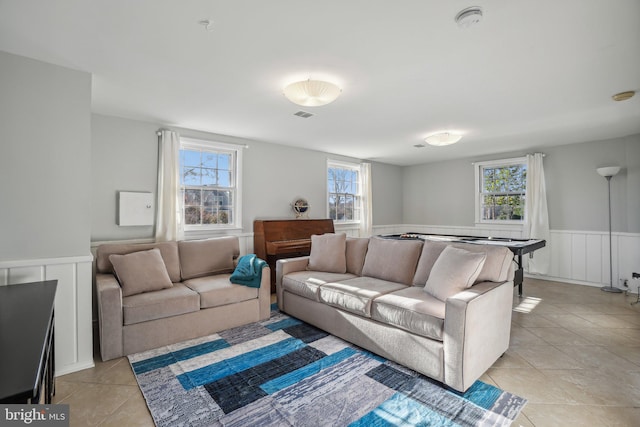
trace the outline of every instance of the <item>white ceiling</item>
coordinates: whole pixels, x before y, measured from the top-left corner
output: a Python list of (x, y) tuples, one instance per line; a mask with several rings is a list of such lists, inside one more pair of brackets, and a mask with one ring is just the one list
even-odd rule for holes
[[(541, 149), (545, 146), (605, 139), (640, 133), (640, 94), (625, 102), (613, 102), (610, 95), (627, 90), (640, 90), (640, 0), (400, 0), (268, 0), (0, 0), (0, 50), (93, 73), (92, 110), (99, 113), (317, 150), (400, 165), (406, 165), (519, 150)], [(344, 90), (334, 103), (320, 107), (298, 107), (282, 96), (282, 88), (292, 80), (331, 78)], [(454, 146), (415, 148), (430, 133), (448, 129), (464, 132), (463, 140)], [(485, 19), (473, 28), (459, 29), (453, 20), (457, 12), (469, 6), (482, 6)], [(301, 109), (316, 114), (308, 120), (292, 115)], [(212, 32), (197, 23), (203, 18), (212, 20)]]

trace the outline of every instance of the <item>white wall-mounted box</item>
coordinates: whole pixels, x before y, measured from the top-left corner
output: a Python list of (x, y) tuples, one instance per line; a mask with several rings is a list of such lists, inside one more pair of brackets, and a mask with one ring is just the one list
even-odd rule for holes
[(148, 226), (154, 224), (154, 207), (153, 194), (150, 192), (139, 192), (119, 191), (117, 198), (118, 211), (117, 222), (118, 226)]

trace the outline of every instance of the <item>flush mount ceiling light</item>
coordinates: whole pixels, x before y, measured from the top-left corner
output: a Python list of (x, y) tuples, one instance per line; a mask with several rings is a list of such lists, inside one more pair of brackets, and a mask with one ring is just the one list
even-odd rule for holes
[(462, 138), (461, 134), (449, 132), (440, 132), (426, 137), (425, 140), (428, 144), (435, 146), (444, 146), (453, 144), (457, 142)]
[(473, 6), (460, 11), (455, 17), (455, 21), (460, 28), (468, 28), (479, 23), (482, 19), (483, 15), (482, 9), (478, 6)]
[(292, 102), (298, 105), (309, 107), (326, 105), (334, 101), (340, 95), (341, 90), (338, 86), (330, 82), (310, 79), (308, 80), (295, 82), (288, 85), (283, 89), (284, 95)]
[(616, 101), (622, 101), (627, 100), (634, 96), (635, 95), (635, 91), (627, 91), (619, 93), (618, 93), (612, 96), (612, 99)]

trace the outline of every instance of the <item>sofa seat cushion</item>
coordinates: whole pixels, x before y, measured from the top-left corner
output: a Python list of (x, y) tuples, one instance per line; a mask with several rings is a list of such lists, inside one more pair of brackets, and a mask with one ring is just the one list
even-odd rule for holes
[(166, 289), (129, 296), (122, 299), (123, 309), (124, 324), (127, 325), (198, 311), (200, 308), (200, 297), (197, 293), (180, 283), (176, 283), (173, 287)]
[(371, 318), (383, 323), (393, 325), (402, 329), (425, 337), (442, 341), (443, 339), (445, 309), (446, 303), (428, 294), (420, 287), (413, 286), (378, 297), (373, 302), (371, 309)]
[(295, 294), (314, 301), (319, 301), (318, 288), (327, 283), (336, 282), (351, 279), (358, 276), (346, 273), (342, 274), (338, 273), (319, 272), (311, 271), (299, 271), (287, 274), (282, 279), (282, 286), (285, 291)]
[(369, 277), (357, 277), (352, 279), (325, 284), (319, 288), (319, 301), (328, 305), (366, 317), (370, 317), (371, 309), (371, 304), (374, 299), (383, 295), (406, 288), (407, 286), (397, 283)]
[(231, 283), (229, 279), (231, 274), (218, 274), (199, 278), (191, 279), (182, 283), (186, 286), (200, 295), (200, 308), (204, 309), (214, 307), (237, 303), (258, 298), (258, 294), (259, 288), (255, 288)]

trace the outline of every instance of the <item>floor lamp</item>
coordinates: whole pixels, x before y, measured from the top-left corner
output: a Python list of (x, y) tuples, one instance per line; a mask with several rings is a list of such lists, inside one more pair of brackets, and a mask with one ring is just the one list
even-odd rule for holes
[(611, 178), (620, 172), (620, 167), (603, 167), (597, 169), (598, 174), (606, 178), (608, 183), (608, 198), (609, 220), (609, 247), (610, 269), (610, 285), (608, 286), (601, 287), (602, 291), (614, 293), (620, 293), (623, 291), (617, 287), (613, 287), (613, 275), (612, 252), (612, 241), (611, 212)]

